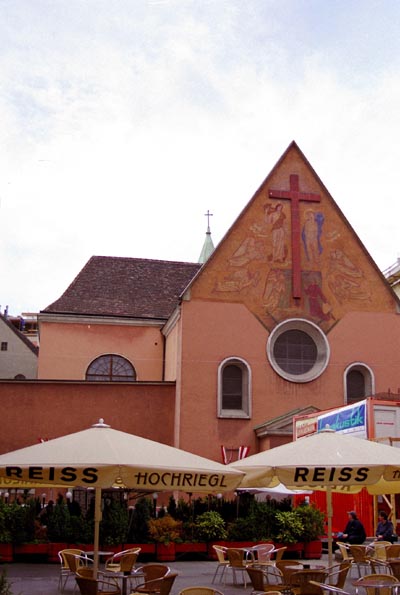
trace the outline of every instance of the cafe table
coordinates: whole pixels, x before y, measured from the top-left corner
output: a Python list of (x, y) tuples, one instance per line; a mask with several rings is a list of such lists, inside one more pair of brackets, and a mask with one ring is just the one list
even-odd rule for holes
[(358, 594), (359, 587), (363, 587), (367, 592), (371, 593), (372, 589), (375, 595), (379, 595), (382, 589), (388, 589), (388, 591), (383, 591), (387, 593), (393, 592), (394, 595), (397, 595), (400, 584), (399, 580), (393, 581), (393, 575), (389, 575), (379, 574), (380, 575), (372, 576), (362, 577), (358, 579), (351, 582), (352, 586), (356, 588), (356, 595)]

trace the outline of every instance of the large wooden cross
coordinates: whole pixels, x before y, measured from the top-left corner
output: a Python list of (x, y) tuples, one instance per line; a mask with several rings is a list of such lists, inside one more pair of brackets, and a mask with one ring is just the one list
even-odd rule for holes
[(269, 190), (269, 198), (283, 199), (287, 199), (291, 201), (291, 240), (292, 262), (292, 289), (294, 298), (301, 298), (301, 253), (300, 230), (300, 218), (299, 205), (300, 201), (316, 202), (320, 202), (321, 198), (319, 194), (299, 192), (299, 176), (296, 174), (290, 174), (290, 190)]

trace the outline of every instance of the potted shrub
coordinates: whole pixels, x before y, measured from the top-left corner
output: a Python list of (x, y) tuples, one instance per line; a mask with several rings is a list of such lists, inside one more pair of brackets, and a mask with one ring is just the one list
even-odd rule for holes
[(207, 511), (197, 516), (196, 520), (195, 531), (196, 537), (201, 541), (207, 542), (208, 557), (216, 560), (216, 555), (212, 546), (216, 543), (220, 543), (227, 538), (227, 531), (225, 528), (225, 523), (221, 515), (215, 511)]
[[(8, 508), (3, 501), (0, 501), (0, 562), (13, 562), (13, 555), (12, 536), (9, 527)], [(0, 592), (1, 595), (1, 589)]]
[(179, 540), (180, 538), (181, 521), (174, 520), (171, 516), (167, 515), (163, 517), (150, 519), (148, 523), (150, 537), (157, 543), (157, 559), (161, 561), (171, 561), (175, 560), (175, 542)]
[(276, 528), (275, 526), (276, 533), (274, 536), (274, 542), (276, 547), (281, 547), (286, 546), (288, 552), (297, 552), (300, 556), (303, 549), (303, 542), (301, 541), (303, 532), (303, 524), (296, 511), (276, 511)]
[(322, 544), (321, 537), (324, 533), (325, 514), (315, 506), (304, 503), (294, 510), (295, 511), (303, 523), (302, 541), (304, 542), (304, 549), (303, 556), (307, 559), (319, 559), (322, 555)]

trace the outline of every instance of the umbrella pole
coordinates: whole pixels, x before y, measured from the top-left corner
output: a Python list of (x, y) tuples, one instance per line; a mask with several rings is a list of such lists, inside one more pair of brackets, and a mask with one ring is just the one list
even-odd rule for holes
[(327, 498), (327, 507), (328, 529), (328, 564), (330, 568), (333, 563), (333, 550), (332, 527), (332, 519), (333, 515), (332, 504), (332, 491), (331, 487), (327, 487), (326, 500)]
[(98, 573), (99, 559), (99, 536), (101, 516), (101, 488), (96, 486), (95, 491), (95, 503), (94, 526), (94, 575), (96, 578)]

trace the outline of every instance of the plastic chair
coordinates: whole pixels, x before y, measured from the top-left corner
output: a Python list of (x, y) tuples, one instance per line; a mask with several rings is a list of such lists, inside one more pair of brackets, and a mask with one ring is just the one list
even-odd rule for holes
[(213, 584), (216, 580), (220, 570), (220, 584), (224, 576), (225, 571), (230, 561), (226, 557), (226, 552), (227, 548), (223, 546), (213, 545), (213, 549), (214, 549), (217, 556), (217, 565), (212, 581)]
[(66, 554), (68, 554), (80, 556), (84, 555), (83, 550), (71, 548), (70, 549), (66, 549), (58, 551), (58, 557), (61, 564), (59, 581), (58, 585), (58, 589), (63, 592), (69, 577), (75, 576), (75, 571), (71, 570), (69, 563), (67, 559)]
[(199, 586), (190, 586), (192, 587), (187, 587), (181, 590), (178, 595), (223, 595), (223, 593), (222, 592), (211, 587)]
[(252, 588), (251, 595), (255, 595), (267, 592), (269, 594), (278, 592), (280, 594), (289, 590), (289, 585), (284, 583), (283, 576), (280, 570), (273, 566), (268, 566), (265, 568), (248, 567), (247, 572), (251, 582)]
[(144, 581), (140, 584), (135, 587), (133, 591), (140, 593), (160, 593), (161, 586), (161, 582), (163, 578), (170, 574), (170, 568), (163, 564), (159, 564), (155, 563), (153, 564), (147, 564), (137, 569), (136, 573), (142, 573), (144, 576)]
[(228, 561), (227, 569), (231, 569), (232, 571), (233, 581), (234, 585), (238, 585), (237, 578), (237, 573), (241, 573), (243, 578), (244, 588), (246, 588), (247, 584), (246, 578), (247, 576), (247, 568), (253, 564), (245, 559), (245, 551), (241, 549), (233, 548), (227, 548), (226, 554)]
[(320, 583), (316, 581), (315, 581), (310, 580), (310, 584), (317, 586), (321, 589), (322, 593), (325, 590), (327, 594), (331, 594), (332, 593), (336, 595), (351, 595), (349, 592), (337, 587), (324, 583)]
[(89, 578), (81, 576), (76, 576), (76, 582), (80, 590), (81, 595), (121, 595), (121, 591), (117, 583), (113, 583), (109, 581), (106, 581), (101, 579)]

